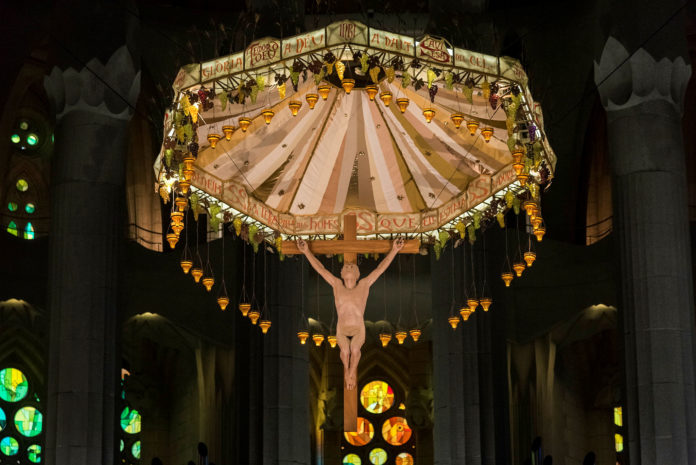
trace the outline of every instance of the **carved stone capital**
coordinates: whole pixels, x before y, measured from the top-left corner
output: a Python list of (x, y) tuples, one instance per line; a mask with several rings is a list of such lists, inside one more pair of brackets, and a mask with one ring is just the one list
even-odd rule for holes
[(140, 90), (140, 71), (127, 47), (123, 46), (114, 52), (106, 64), (102, 64), (98, 59), (92, 59), (79, 71), (72, 68), (68, 68), (64, 70), (54, 67), (50, 74), (44, 78), (44, 86), (52, 102), (57, 120), (73, 111), (82, 111), (96, 113), (113, 118), (126, 121), (131, 118)]
[(632, 54), (616, 39), (610, 36), (606, 42), (599, 61), (594, 63), (594, 77), (604, 108), (608, 111), (613, 111), (627, 109), (650, 101), (661, 101), (672, 105), (678, 113), (682, 112), (685, 92), (691, 73), (691, 66), (680, 56), (673, 60), (666, 58), (657, 60), (644, 49), (639, 49)]

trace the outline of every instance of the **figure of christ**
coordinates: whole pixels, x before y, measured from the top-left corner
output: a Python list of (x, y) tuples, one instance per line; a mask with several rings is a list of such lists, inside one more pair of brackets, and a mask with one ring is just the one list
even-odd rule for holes
[(357, 384), (357, 369), (361, 354), (361, 348), (365, 340), (364, 312), (370, 288), (389, 266), (397, 254), (404, 246), (404, 240), (400, 238), (393, 242), (391, 250), (375, 269), (366, 277), (358, 281), (360, 276), (359, 269), (356, 263), (345, 263), (341, 271), (341, 280), (326, 269), (310, 250), (306, 242), (300, 239), (297, 243), (298, 249), (305, 255), (312, 266), (326, 281), (333, 289), (336, 309), (338, 314), (336, 333), (337, 342), (340, 349), (340, 357), (344, 366), (345, 387), (350, 390), (355, 389)]

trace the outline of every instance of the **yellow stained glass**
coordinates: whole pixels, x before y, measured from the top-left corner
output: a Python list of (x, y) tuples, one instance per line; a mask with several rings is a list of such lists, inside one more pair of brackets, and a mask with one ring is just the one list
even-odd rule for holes
[(0, 371), (0, 399), (9, 402), (16, 402), (22, 400), (27, 395), (28, 389), (28, 383), (26, 378), (22, 372), (15, 368), (6, 368)]
[(614, 410), (614, 419), (615, 425), (620, 427), (623, 426), (622, 415), (622, 407), (615, 407)]
[(361, 404), (368, 412), (378, 414), (385, 412), (394, 404), (394, 393), (392, 388), (385, 381), (372, 381), (364, 386), (361, 392), (360, 397)]
[(391, 445), (398, 446), (405, 444), (410, 438), (412, 434), (412, 431), (408, 425), (406, 419), (402, 417), (392, 417), (384, 422), (382, 429), (382, 434), (385, 440)]
[(369, 459), (373, 465), (384, 465), (387, 460), (387, 453), (384, 449), (376, 448), (369, 452)]
[(615, 446), (616, 452), (622, 452), (623, 450), (623, 436), (620, 434), (616, 433), (615, 436)]
[(414, 465), (414, 460), (412, 455), (408, 453), (404, 452), (401, 452), (396, 458), (396, 465)]
[(342, 465), (361, 465), (361, 460), (359, 456), (351, 453), (352, 454), (347, 454), (343, 459), (342, 463), (344, 464)]
[(366, 419), (362, 417), (357, 417), (357, 432), (345, 432), (344, 435), (347, 441), (351, 444), (355, 446), (361, 446), (365, 445), (371, 441), (374, 436), (374, 428), (372, 424)]

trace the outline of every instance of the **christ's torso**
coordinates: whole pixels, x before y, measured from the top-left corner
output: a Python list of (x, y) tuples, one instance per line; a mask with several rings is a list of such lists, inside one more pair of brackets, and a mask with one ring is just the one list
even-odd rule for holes
[(342, 282), (338, 285), (334, 286), (334, 296), (338, 316), (337, 329), (347, 336), (352, 336), (364, 330), (364, 313), (369, 290), (369, 286), (359, 281), (355, 288), (349, 289), (345, 287)]

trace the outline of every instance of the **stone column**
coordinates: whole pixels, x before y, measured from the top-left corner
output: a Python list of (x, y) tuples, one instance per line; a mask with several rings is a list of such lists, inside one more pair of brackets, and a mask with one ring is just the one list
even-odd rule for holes
[(104, 65), (95, 58), (79, 71), (54, 69), (44, 82), (56, 112), (55, 155), (52, 171), (52, 220), (49, 273), (50, 345), (47, 429), (47, 463), (62, 465), (113, 464), (119, 449), (115, 442), (118, 424), (115, 404), (120, 366), (120, 355), (117, 348), (117, 311), (119, 303), (119, 246), (123, 238), (123, 222), (124, 177), (127, 126), (140, 89), (140, 72), (128, 49), (122, 46)]
[[(684, 50), (684, 31), (675, 20), (650, 42), (652, 52), (632, 46), (628, 51), (614, 36), (608, 38), (595, 69), (595, 80), (608, 117), (609, 146), (614, 182), (614, 223), (621, 268), (621, 311), (623, 315), (626, 387), (624, 411), (627, 428), (629, 461), (632, 465), (661, 464), (696, 464), (696, 400), (694, 388), (694, 308), (684, 155), (681, 120), (683, 96), (692, 69), (679, 54)], [(657, 12), (652, 4), (648, 10), (647, 2), (640, 2), (645, 8), (643, 21), (634, 23), (634, 29), (655, 23), (648, 15)], [(669, 12), (666, 5), (659, 10)]]
[(304, 257), (288, 257), (281, 263), (276, 255), (268, 255), (268, 278), (270, 315), (272, 326), (263, 338), (263, 396), (263, 465), (281, 465), (300, 464), (309, 465), (310, 459), (309, 382), (309, 364), (307, 347), (300, 345), (296, 336), (297, 326), (301, 313), (300, 305), (302, 288), (300, 276), (303, 271), (301, 261)]

